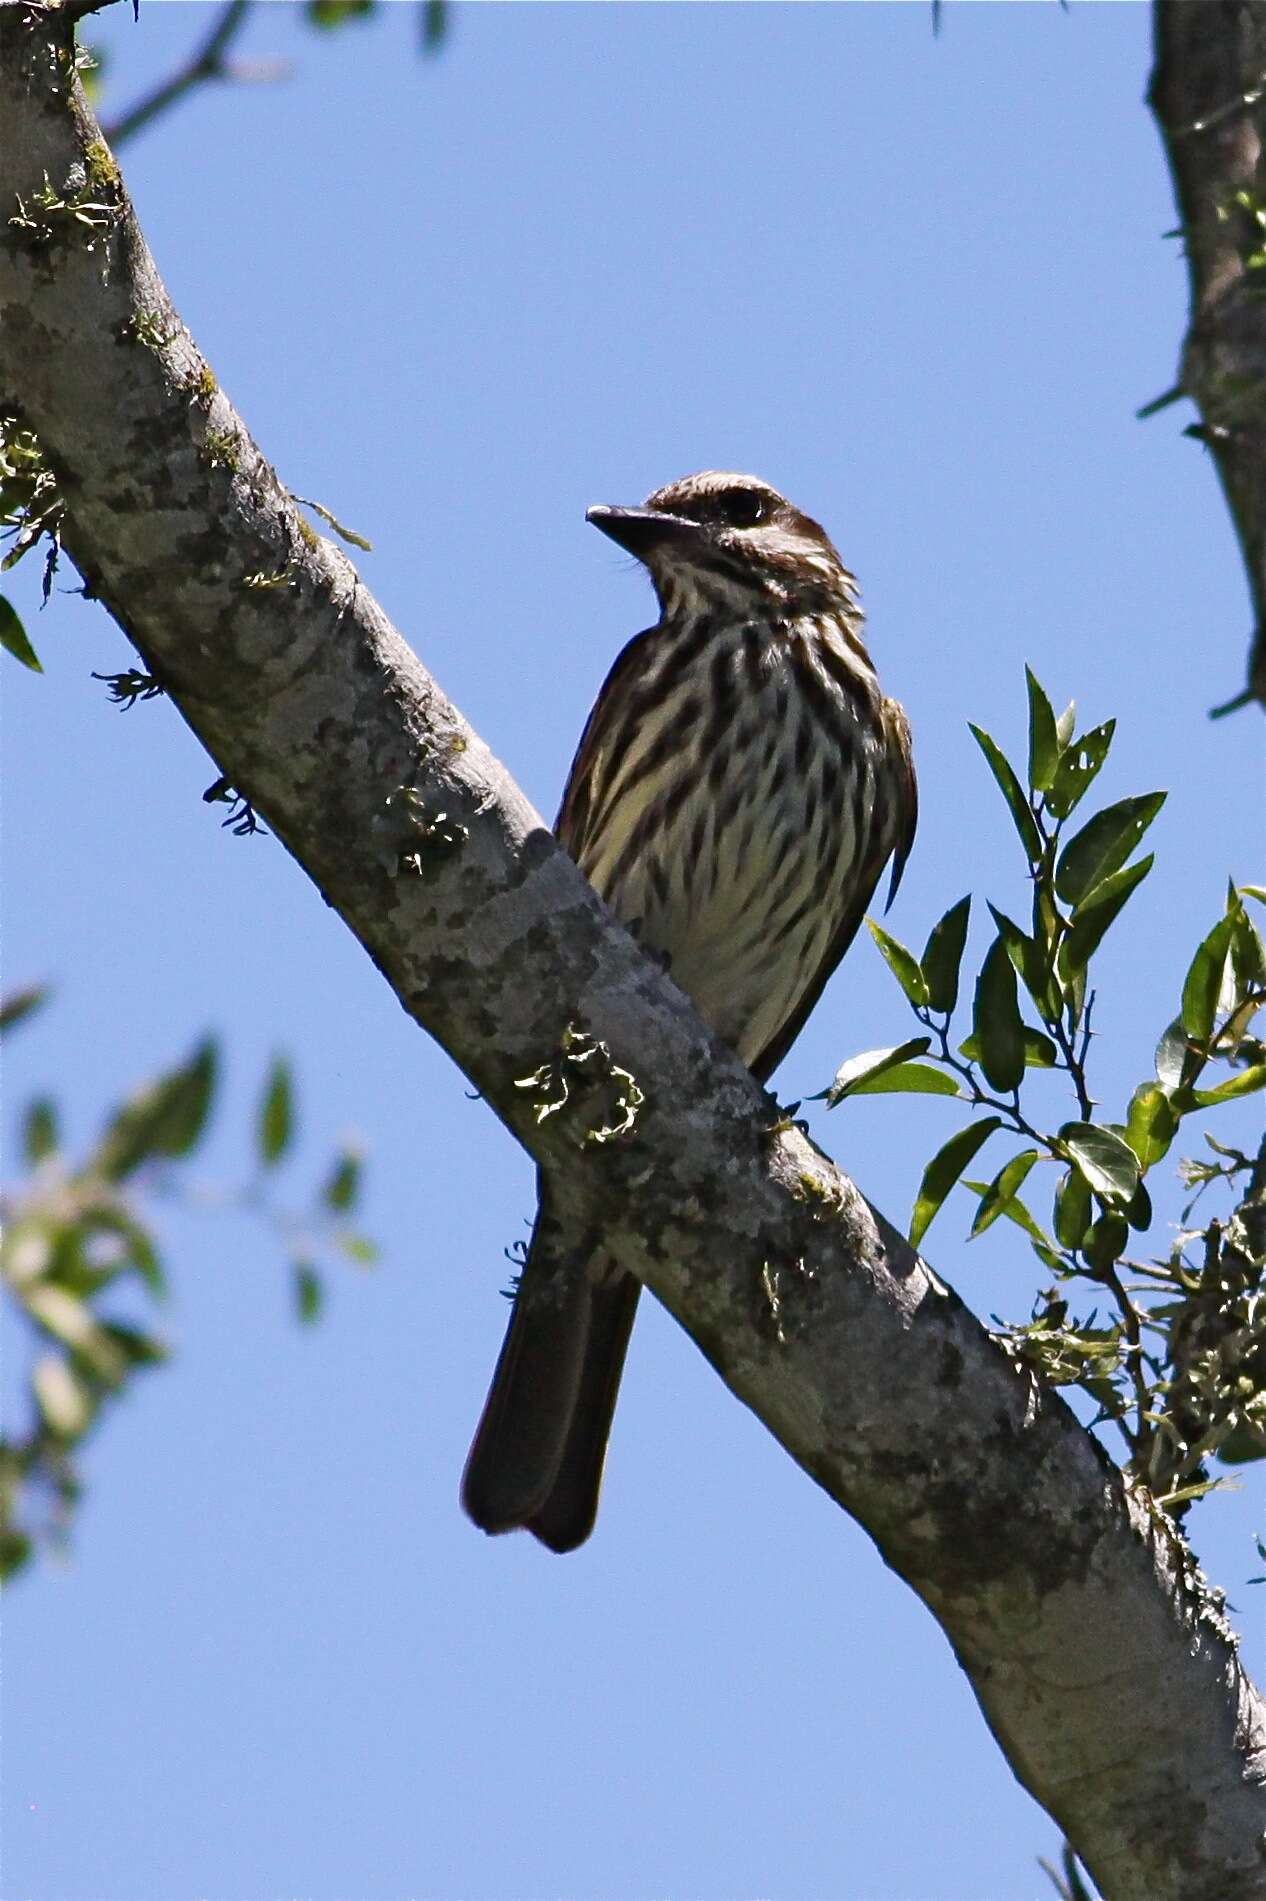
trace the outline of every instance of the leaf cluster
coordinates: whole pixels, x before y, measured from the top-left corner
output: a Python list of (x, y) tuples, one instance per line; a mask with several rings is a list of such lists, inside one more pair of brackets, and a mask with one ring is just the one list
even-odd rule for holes
[[(57, 1104), (45, 1096), (28, 1103), (21, 1120), (21, 1151), (27, 1175), (3, 1194), (4, 1233), (0, 1248), (0, 1280), (31, 1341), (28, 1423), (0, 1440), (0, 1576), (9, 1576), (31, 1560), (40, 1536), (64, 1539), (81, 1489), (75, 1459), (109, 1403), (129, 1391), (136, 1374), (165, 1360), (168, 1350), (150, 1318), (168, 1286), (150, 1204), (162, 1197), (208, 1203), (188, 1189), (185, 1171), (207, 1134), (218, 1085), (221, 1055), (214, 1039), (204, 1039), (185, 1061), (140, 1087), (113, 1112), (89, 1153), (77, 1162), (66, 1154)], [(293, 1147), (296, 1120), (290, 1067), (279, 1057), (266, 1078), (255, 1122), (255, 1179), (220, 1200), (264, 1219), (289, 1255), (295, 1304), (301, 1320), (314, 1320), (322, 1304), (321, 1255), (335, 1250), (361, 1266), (375, 1259), (374, 1246), (349, 1224), (360, 1189), (361, 1156), (349, 1145), (338, 1150), (311, 1207), (298, 1215), (278, 1205), (268, 1189), (274, 1172)], [(8, 1031), (40, 1007), (44, 993), (34, 988), (9, 999), (0, 1011), (0, 1027)], [(134, 1314), (139, 1293), (144, 1319), (124, 1319), (117, 1303), (121, 1294)]]
[[(0, 562), (0, 572), (10, 571), (43, 537), (48, 539), (42, 582), (43, 602), (49, 601), (59, 557), (64, 506), (56, 478), (47, 464), (37, 438), (13, 412), (0, 412), (0, 539), (12, 542)], [(8, 598), (0, 595), (0, 645), (33, 672), (43, 670), (19, 616)]]
[[(970, 728), (1006, 805), (1027, 864), (1032, 906), (1023, 924), (990, 903), (992, 934), (972, 984), (962, 981), (972, 901), (962, 898), (935, 924), (919, 957), (872, 921), (870, 931), (923, 1033), (846, 1061), (824, 1095), (830, 1106), (854, 1096), (899, 1091), (949, 1096), (970, 1106), (973, 1118), (947, 1138), (923, 1170), (909, 1229), (915, 1246), (959, 1183), (975, 1196), (972, 1239), (1004, 1217), (1022, 1230), (1055, 1284), (1039, 1297), (1030, 1321), (1007, 1332), (1011, 1348), (1053, 1383), (1079, 1385), (1126, 1436), (1134, 1465), (1172, 1505), (1176, 1483), (1189, 1481), (1206, 1455), (1266, 1457), (1266, 1403), (1255, 1412), (1245, 1381), (1266, 1389), (1258, 1267), (1240, 1247), (1233, 1270), (1201, 1268), (1202, 1322), (1192, 1318), (1195, 1285), (1181, 1257), (1139, 1264), (1126, 1251), (1154, 1222), (1146, 1176), (1167, 1156), (1185, 1119), (1266, 1087), (1266, 1063), (1249, 1027), (1266, 999), (1266, 953), (1245, 901), (1266, 896), (1257, 887), (1229, 888), (1224, 912), (1197, 947), (1183, 980), (1177, 1014), (1160, 1036), (1151, 1073), (1136, 1086), (1119, 1121), (1097, 1116), (1088, 1073), (1095, 994), (1089, 979), (1094, 957), (1154, 862), (1134, 855), (1165, 802), (1161, 791), (1126, 797), (1084, 818), (1079, 810), (1110, 751), (1113, 720), (1076, 734), (1074, 705), (1057, 716), (1037, 678), (1027, 669), (1028, 749), (1024, 779), (988, 732)], [(1021, 1098), (1031, 1071), (1063, 1072), (1077, 1111), (1052, 1129)], [(986, 1180), (967, 1174), (986, 1142), (1001, 1133), (1022, 1143)], [(1074, 1314), (1067, 1295), (1072, 1282), (1092, 1283), (1107, 1300), (1107, 1316)], [(1039, 1169), (1054, 1173), (1047, 1214), (1026, 1185)], [(970, 1029), (951, 1028), (963, 993), (969, 993)], [(1136, 1297), (1147, 1290), (1167, 1297), (1158, 1304)], [(1142, 1273), (1142, 1291), (1122, 1276)]]

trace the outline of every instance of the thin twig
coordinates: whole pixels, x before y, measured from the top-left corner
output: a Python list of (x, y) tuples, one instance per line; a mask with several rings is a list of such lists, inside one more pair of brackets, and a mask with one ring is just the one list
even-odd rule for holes
[(225, 54), (244, 26), (252, 0), (227, 0), (209, 34), (183, 67), (103, 129), (109, 146), (115, 148), (148, 125), (200, 84), (228, 76)]

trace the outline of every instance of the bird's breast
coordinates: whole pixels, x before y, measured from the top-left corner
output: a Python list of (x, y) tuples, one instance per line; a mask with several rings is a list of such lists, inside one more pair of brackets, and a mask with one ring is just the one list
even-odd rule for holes
[(750, 625), (717, 630), (687, 666), (663, 670), (659, 690), (646, 693), (639, 717), (601, 763), (601, 787), (580, 852), (581, 869), (645, 945), (665, 955), (673, 977), (727, 1043), (749, 1063), (772, 1043), (818, 971), (872, 849), (869, 831), (883, 759), (882, 738), (866, 712), (873, 695), (850, 654), (841, 649), (823, 660), (814, 628), (755, 630)]

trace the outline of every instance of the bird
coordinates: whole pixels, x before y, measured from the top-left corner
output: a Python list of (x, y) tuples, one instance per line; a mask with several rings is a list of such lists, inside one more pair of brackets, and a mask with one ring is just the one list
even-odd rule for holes
[[(646, 568), (658, 599), (659, 621), (623, 648), (594, 703), (567, 781), (554, 833), (602, 898), (760, 1083), (766, 1082), (795, 1039), (859, 927), (885, 867), (891, 860), (890, 905), (914, 840), (918, 797), (908, 722), (900, 703), (884, 695), (865, 645), (858, 587), (822, 526), (753, 475), (706, 469), (655, 490), (640, 507), (591, 506), (585, 518)], [(641, 1285), (590, 1235), (569, 1234), (540, 1175), (538, 1212), (500, 1356), (462, 1478), (462, 1504), (475, 1525), (492, 1534), (523, 1528), (556, 1553), (576, 1549), (594, 1528), (610, 1426)]]

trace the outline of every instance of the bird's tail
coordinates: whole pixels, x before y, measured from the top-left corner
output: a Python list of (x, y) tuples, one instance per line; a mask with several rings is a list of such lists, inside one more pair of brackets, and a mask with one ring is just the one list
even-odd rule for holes
[(507, 1333), (463, 1476), (461, 1501), (475, 1524), (491, 1534), (526, 1527), (553, 1551), (567, 1551), (583, 1542), (594, 1524), (608, 1437), (640, 1284), (609, 1261), (567, 1246), (543, 1199)]

